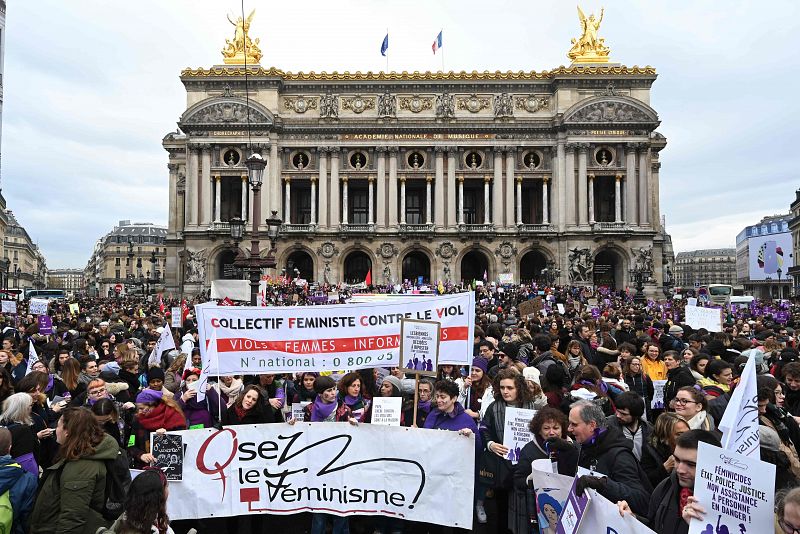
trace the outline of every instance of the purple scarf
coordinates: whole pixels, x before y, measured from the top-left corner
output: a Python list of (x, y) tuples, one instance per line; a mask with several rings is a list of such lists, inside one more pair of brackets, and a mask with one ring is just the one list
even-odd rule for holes
[(430, 413), (431, 409), (432, 401), (428, 400), (430, 401), (418, 401), (418, 410), (422, 411), (426, 413)]
[(348, 395), (345, 395), (344, 399), (344, 403), (348, 406), (351, 407), (362, 401), (362, 400), (361, 396), (356, 396), (356, 397)]
[(337, 407), (337, 402), (327, 403), (322, 402), (321, 395), (318, 395), (312, 406), (311, 413), (311, 422), (321, 422), (326, 420)]
[(45, 393), (49, 392), (53, 387), (54, 383), (54, 376), (53, 374), (49, 374), (48, 377), (49, 377), (48, 384), (45, 390)]

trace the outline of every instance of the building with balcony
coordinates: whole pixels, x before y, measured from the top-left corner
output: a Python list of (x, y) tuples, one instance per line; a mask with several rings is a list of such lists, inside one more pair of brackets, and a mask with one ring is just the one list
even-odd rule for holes
[(5, 210), (8, 223), (4, 239), (3, 258), (3, 270), (7, 269), (7, 287), (15, 289), (42, 289), (47, 287), (47, 267), (45, 258), (38, 245), (33, 242), (27, 231), (19, 222), (11, 210)]
[(725, 284), (736, 285), (736, 249), (731, 248), (723, 249), (708, 249), (680, 252), (675, 256), (674, 281), (676, 286), (687, 288), (698, 286), (706, 286), (710, 284)]
[(66, 268), (62, 269), (52, 269), (48, 271), (48, 289), (62, 289), (69, 296), (75, 295), (85, 290), (84, 273), (84, 269), (71, 269)]
[(788, 229), (791, 235), (792, 247), (792, 255), (795, 260), (793, 265), (787, 269), (787, 273), (792, 281), (792, 295), (795, 297), (800, 297), (800, 267), (797, 263), (797, 259), (800, 258), (800, 189), (795, 192), (796, 196), (790, 207), (791, 217), (788, 224)]
[(736, 272), (738, 284), (743, 285), (745, 294), (767, 299), (773, 298), (786, 298), (791, 294), (792, 280), (790, 275), (795, 259), (792, 242), (792, 236), (789, 230), (790, 214), (766, 216), (757, 223), (744, 228), (736, 237)]
[(162, 290), (164, 267), (166, 263), (166, 228), (150, 223), (133, 223), (129, 220), (123, 220), (97, 242), (87, 265), (82, 271), (87, 294), (91, 296), (111, 297), (117, 294), (147, 294)]
[[(663, 228), (659, 205), (659, 153), (666, 145), (656, 111), (650, 107), (650, 90), (657, 77), (654, 68), (575, 64), (541, 72), (296, 73), (250, 64), (184, 70), (179, 76), (187, 92), (187, 107), (178, 120), (178, 130), (164, 136), (162, 143), (168, 154), (169, 184), (166, 290), (190, 295), (207, 289), (213, 279), (242, 276), (232, 265), (237, 252), (229, 236), (229, 220), (235, 216), (247, 220), (253, 212), (253, 196), (247, 181), (246, 158), (255, 151), (268, 161), (259, 203), (264, 220), (273, 210), (283, 222), (275, 253), (278, 270), (297, 271), (311, 281), (362, 282), (369, 270), (375, 283), (422, 279), (427, 282), (511, 278), (516, 282), (543, 281), (542, 270), (548, 265), (561, 271), (555, 283), (594, 284), (620, 289), (629, 285), (635, 266), (647, 270), (645, 291), (653, 296), (664, 282), (663, 267), (673, 261), (670, 241)], [(261, 219), (258, 232), (265, 238), (267, 228)], [(248, 222), (243, 242), (247, 245), (252, 222)], [(270, 253), (263, 238), (262, 254)]]

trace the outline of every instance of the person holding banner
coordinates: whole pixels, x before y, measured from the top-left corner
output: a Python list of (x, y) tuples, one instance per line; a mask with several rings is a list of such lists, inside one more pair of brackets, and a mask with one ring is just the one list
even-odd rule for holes
[(181, 390), (181, 394), (177, 399), (177, 403), (183, 412), (189, 429), (210, 428), (222, 419), (220, 412), (220, 407), (227, 404), (226, 399), (221, 400), (217, 391), (210, 384), (206, 384), (206, 396), (202, 401), (197, 400), (197, 392), (198, 381), (202, 372), (201, 369), (189, 369), (184, 374), (184, 384)]
[(222, 420), (223, 426), (232, 426), (246, 424), (273, 423), (278, 422), (275, 411), (271, 409), (264, 399), (264, 394), (262, 389), (258, 386), (252, 384), (245, 387), (233, 405), (223, 412), (223, 416)]
[(369, 400), (364, 398), (362, 394), (362, 383), (360, 375), (355, 372), (351, 372), (344, 375), (339, 381), (337, 385), (338, 389), (338, 399), (348, 407), (352, 413), (354, 418), (361, 422), (363, 421), (370, 403)]
[(136, 398), (137, 413), (132, 420), (128, 451), (130, 457), (134, 459), (135, 466), (140, 469), (152, 463), (155, 459), (151, 451), (150, 436), (152, 432), (163, 432), (179, 430), (183, 430), (187, 428), (185, 416), (176, 402), (171, 399), (164, 399), (162, 391), (143, 389)]

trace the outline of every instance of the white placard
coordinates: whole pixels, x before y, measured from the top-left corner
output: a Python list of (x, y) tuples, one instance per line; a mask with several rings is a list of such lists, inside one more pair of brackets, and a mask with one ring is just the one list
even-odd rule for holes
[(556, 304), (558, 312), (563, 315), (565, 312), (565, 307), (563, 303), (558, 303)]
[(710, 332), (718, 332), (722, 331), (722, 309), (687, 306), (685, 309), (685, 322), (695, 330), (704, 328)]
[(513, 284), (514, 282), (513, 273), (501, 273), (499, 274), (498, 275), (498, 280), (500, 284)]
[(29, 305), (29, 313), (33, 315), (47, 315), (48, 311), (48, 306), (49, 302), (47, 299), (31, 298)]
[(2, 313), (17, 314), (17, 301), (3, 300), (2, 303)]
[(291, 404), (291, 418), (297, 421), (304, 421), (305, 415), (304, 408), (310, 404), (311, 404), (311, 401), (299, 401)]
[(428, 372), (436, 373), (438, 367), (439, 344), (441, 332), (440, 323), (430, 321), (402, 320), (400, 356), (400, 367), (411, 371)]
[(171, 327), (178, 328), (182, 328), (182, 310), (180, 306), (175, 307), (171, 307)]
[(687, 300), (686, 306), (689, 307), (696, 307), (698, 302), (697, 298), (693, 297), (688, 297)]
[(529, 429), (529, 425), (537, 410), (526, 409), (511, 407), (507, 407), (505, 413), (505, 422), (503, 440), (503, 446), (509, 449), (506, 459), (510, 460), (514, 464), (518, 463), (521, 450), (524, 446), (535, 438)]
[(739, 525), (744, 525), (746, 533), (771, 532), (774, 521), (774, 499), (775, 465), (700, 442), (698, 446), (696, 472), (693, 494), (697, 501), (706, 511), (704, 521), (692, 520), (689, 526), (689, 534), (701, 534), (709, 532), (724, 533), (723, 526), (732, 534), (742, 532)]
[[(589, 505), (585, 511), (577, 534), (655, 534), (652, 530), (639, 521), (631, 514), (627, 514), (623, 517), (620, 516), (617, 505), (613, 503), (592, 489), (588, 489), (590, 496)], [(733, 532), (729, 534), (737, 534)]]
[(187, 461), (182, 468), (183, 483), (170, 485), (170, 498), (167, 504), (169, 517), (174, 520), (261, 514), (294, 514), (307, 511), (340, 515), (382, 515), (414, 521), (471, 529), (473, 517), (475, 439), (456, 432), (363, 424), (355, 426), (344, 423), (298, 423), (291, 426), (285, 423), (231, 426), (219, 430), (213, 428), (173, 432), (182, 436)]
[(664, 391), (667, 380), (652, 380), (654, 390), (653, 397), (651, 400), (651, 409), (665, 409), (664, 400)]
[(374, 397), (372, 405), (371, 424), (389, 426), (400, 426), (401, 422), (402, 402), (402, 397)]

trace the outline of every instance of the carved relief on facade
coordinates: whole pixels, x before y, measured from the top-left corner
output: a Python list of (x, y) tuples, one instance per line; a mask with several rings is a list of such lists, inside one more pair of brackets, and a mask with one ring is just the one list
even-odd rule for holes
[(569, 279), (571, 284), (584, 283), (590, 283), (593, 272), (593, 259), (589, 248), (576, 248), (569, 250)]
[(320, 111), (320, 118), (329, 118), (334, 119), (338, 118), (339, 100), (338, 95), (327, 94), (320, 97), (319, 107)]
[(502, 93), (494, 96), (494, 112), (496, 118), (509, 118), (513, 117), (513, 100), (511, 95), (507, 93)]
[(516, 109), (523, 110), (532, 113), (547, 109), (549, 106), (549, 97), (543, 96), (529, 95), (527, 96), (517, 97), (515, 101)]
[[(205, 107), (186, 118), (185, 124), (247, 124), (247, 105), (235, 102), (218, 102)], [(255, 123), (267, 123), (271, 122), (269, 118), (259, 111), (251, 107), (250, 110), (250, 122)]]
[(333, 243), (328, 241), (329, 242), (325, 242), (318, 248), (317, 253), (326, 259), (330, 259), (337, 255), (338, 255), (339, 251)]
[(388, 242), (382, 244), (376, 251), (380, 257), (384, 260), (389, 260), (394, 257), (399, 253), (399, 248), (393, 244)]
[(189, 283), (204, 283), (205, 281), (206, 262), (205, 257), (205, 248), (197, 251), (187, 251), (186, 270), (186, 281)]
[(413, 113), (418, 113), (422, 111), (432, 109), (433, 105), (433, 99), (429, 97), (424, 97), (417, 95), (413, 95), (409, 97), (402, 97), (399, 99), (400, 103), (400, 109), (409, 111)]
[(603, 101), (591, 104), (577, 111), (570, 119), (570, 121), (591, 122), (619, 122), (642, 121), (654, 120), (641, 110), (629, 104), (611, 101)]
[(435, 110), (437, 118), (453, 118), (455, 112), (453, 95), (446, 92), (436, 96), (436, 108)]
[(491, 105), (490, 99), (485, 97), (480, 97), (475, 94), (473, 94), (468, 97), (460, 98), (458, 100), (458, 109), (468, 111), (472, 113), (477, 113), (490, 107)]
[(300, 114), (304, 113), (310, 109), (317, 109), (318, 105), (316, 97), (307, 98), (303, 96), (297, 97), (286, 97), (284, 100), (284, 107)]
[(447, 241), (441, 244), (435, 251), (435, 254), (440, 257), (444, 260), (449, 260), (453, 258), (457, 254), (457, 250), (451, 242)]
[(351, 97), (344, 97), (342, 100), (342, 109), (346, 110), (350, 110), (357, 114), (360, 114), (367, 110), (375, 108), (376, 101), (374, 97), (363, 97), (359, 95)]
[(396, 97), (387, 91), (382, 95), (378, 95), (378, 116), (384, 118), (394, 118), (396, 115), (397, 105), (397, 101)]

